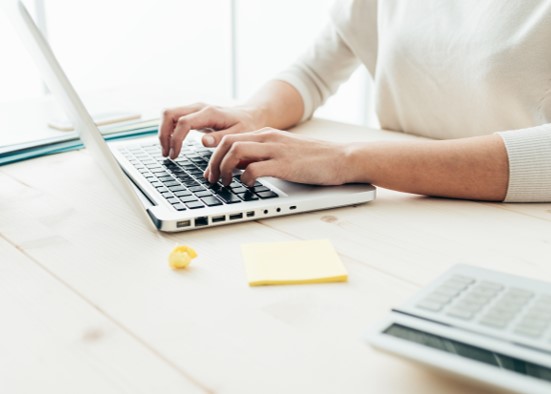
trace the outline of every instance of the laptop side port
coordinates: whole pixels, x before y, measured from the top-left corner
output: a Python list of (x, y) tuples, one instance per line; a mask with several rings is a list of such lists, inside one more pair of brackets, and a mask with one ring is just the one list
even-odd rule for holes
[(235, 214), (229, 215), (229, 220), (235, 220), (242, 219), (243, 217), (243, 213), (239, 213)]
[(225, 215), (222, 215), (218, 216), (213, 216), (211, 219), (213, 224), (214, 223), (224, 222), (226, 218), (225, 219)]
[(208, 217), (204, 216), (203, 217), (199, 217), (195, 218), (195, 227), (205, 226), (208, 225)]
[(189, 227), (191, 225), (191, 221), (190, 220), (186, 220), (184, 221), (179, 221), (176, 223), (176, 227), (178, 228)]
[(247, 217), (253, 217), (255, 216), (255, 212), (253, 211), (248, 211), (246, 214)]
[(289, 209), (291, 210), (295, 210), (297, 208), (294, 204), (293, 206), (290, 206)]

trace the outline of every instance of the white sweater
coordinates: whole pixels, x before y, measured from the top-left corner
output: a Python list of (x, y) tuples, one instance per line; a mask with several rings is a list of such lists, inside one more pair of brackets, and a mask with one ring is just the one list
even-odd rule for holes
[(303, 120), (307, 119), (362, 63), (374, 78), (377, 115), (383, 128), (439, 139), (448, 139), (484, 135), (498, 132), (504, 141), (508, 154), (510, 174), (506, 202), (551, 201), (551, 2), (531, 0), (463, 0), (459, 1), (441, 0), (338, 0), (332, 9), (331, 22), (322, 32), (312, 47), (292, 66), (276, 77), (293, 85), (301, 94), (305, 108)]

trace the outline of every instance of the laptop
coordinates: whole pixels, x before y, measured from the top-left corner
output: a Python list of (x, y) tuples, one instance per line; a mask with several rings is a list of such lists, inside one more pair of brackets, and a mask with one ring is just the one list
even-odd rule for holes
[(367, 184), (351, 184), (333, 187), (297, 184), (272, 178), (261, 178), (250, 188), (241, 183), (239, 170), (235, 172), (232, 182), (227, 188), (220, 184), (211, 185), (202, 176), (213, 150), (202, 147), (197, 138), (187, 138), (182, 154), (175, 161), (162, 157), (159, 144), (153, 139), (135, 141), (131, 143), (107, 145), (85, 106), (60, 66), (49, 45), (39, 30), (22, 2), (18, 0), (7, 0), (2, 3), (54, 96), (60, 103), (78, 132), (82, 141), (109, 179), (134, 210), (138, 212), (150, 228), (168, 232), (183, 231), (303, 212), (365, 203), (375, 198), (375, 187)]
[(510, 392), (521, 393), (551, 393), (551, 283), (503, 273), (465, 264), (457, 264), (419, 291), (402, 305), (393, 309), (386, 318), (367, 332), (366, 341), (375, 348), (391, 353), (436, 369)]

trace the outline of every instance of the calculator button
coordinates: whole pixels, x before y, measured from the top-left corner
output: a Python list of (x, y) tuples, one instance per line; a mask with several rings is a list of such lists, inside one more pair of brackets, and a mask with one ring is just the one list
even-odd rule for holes
[(534, 310), (534, 308), (533, 308), (528, 311), (524, 317), (525, 318), (523, 319), (540, 321), (545, 322), (551, 322), (551, 313), (543, 312), (542, 312), (538, 310)]
[(436, 288), (433, 293), (441, 294), (450, 298), (454, 297), (458, 294), (459, 294), (461, 290), (456, 289), (458, 288), (453, 288), (445, 286), (441, 286), (437, 288)]
[(459, 285), (465, 287), (470, 285), (474, 283), (475, 281), (474, 279), (466, 276), (460, 275), (454, 275), (452, 276), (446, 280), (445, 284), (452, 285)]
[(514, 332), (520, 335), (529, 337), (536, 338), (540, 337), (543, 332), (543, 329), (540, 329), (532, 327), (521, 325), (520, 325), (515, 328)]
[(475, 314), (471, 311), (466, 309), (458, 308), (450, 308), (447, 313), (448, 316), (459, 318), (465, 320), (471, 320), (474, 315)]
[(482, 281), (478, 286), (482, 287), (480, 288), (491, 289), (495, 291), (500, 291), (505, 287), (497, 283), (493, 282), (486, 281)]
[(538, 310), (542, 312), (546, 312), (551, 313), (551, 297), (547, 296), (542, 296), (535, 300), (535, 301), (533, 305), (533, 308)]
[(480, 324), (494, 328), (505, 328), (508, 324), (510, 320), (504, 319), (495, 318), (484, 316), (479, 322)]
[(488, 298), (493, 298), (498, 292), (498, 290), (479, 285), (475, 285), (470, 291), (470, 294), (475, 294), (480, 296), (484, 296)]
[(446, 304), (450, 302), (451, 298), (448, 296), (435, 292), (434, 292), (425, 297), (425, 300), (430, 301), (431, 301), (442, 304)]
[(529, 328), (545, 330), (548, 326), (549, 324), (548, 322), (524, 317), (519, 324), (519, 326), (527, 327)]
[(467, 293), (462, 299), (463, 301), (471, 303), (476, 303), (482, 305), (486, 304), (491, 298), (488, 297), (484, 295), (469, 293)]
[(428, 300), (423, 300), (415, 305), (418, 306), (416, 307), (423, 309), (431, 311), (436, 312), (440, 311), (443, 308), (444, 304)]
[(505, 320), (510, 321), (516, 314), (516, 313), (508, 311), (499, 310), (493, 309), (492, 309), (486, 313), (485, 317), (492, 319)]
[(515, 288), (511, 288), (503, 295), (509, 297), (512, 299), (515, 299), (527, 301), (528, 300), (534, 296), (534, 293), (531, 292), (526, 290)]
[(482, 308), (483, 304), (478, 303), (474, 302), (470, 302), (465, 300), (461, 300), (454, 304), (454, 307), (472, 312), (477, 312)]

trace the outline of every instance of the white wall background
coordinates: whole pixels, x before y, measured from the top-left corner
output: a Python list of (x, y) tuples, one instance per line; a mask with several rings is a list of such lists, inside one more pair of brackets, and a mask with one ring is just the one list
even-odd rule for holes
[[(309, 45), (328, 18), (327, 10), (331, 0), (203, 0), (108, 0), (82, 1), (60, 0), (27, 0), (31, 13), (43, 6), (49, 40), (62, 65), (79, 92), (90, 92), (129, 87), (136, 89), (144, 86), (144, 94), (153, 89), (158, 93), (169, 89), (181, 96), (181, 105), (189, 101), (229, 99), (234, 93), (237, 99), (244, 99), (265, 81), (288, 65)], [(45, 93), (37, 72), (4, 14), (0, 12), (0, 49), (3, 55), (0, 64), (0, 104), (21, 100), (41, 97)], [(368, 73), (361, 67), (352, 77), (316, 115), (346, 122), (366, 124), (370, 105), (370, 83)], [(232, 74), (232, 52), (235, 56), (235, 69)], [(232, 27), (235, 34), (232, 41)]]

